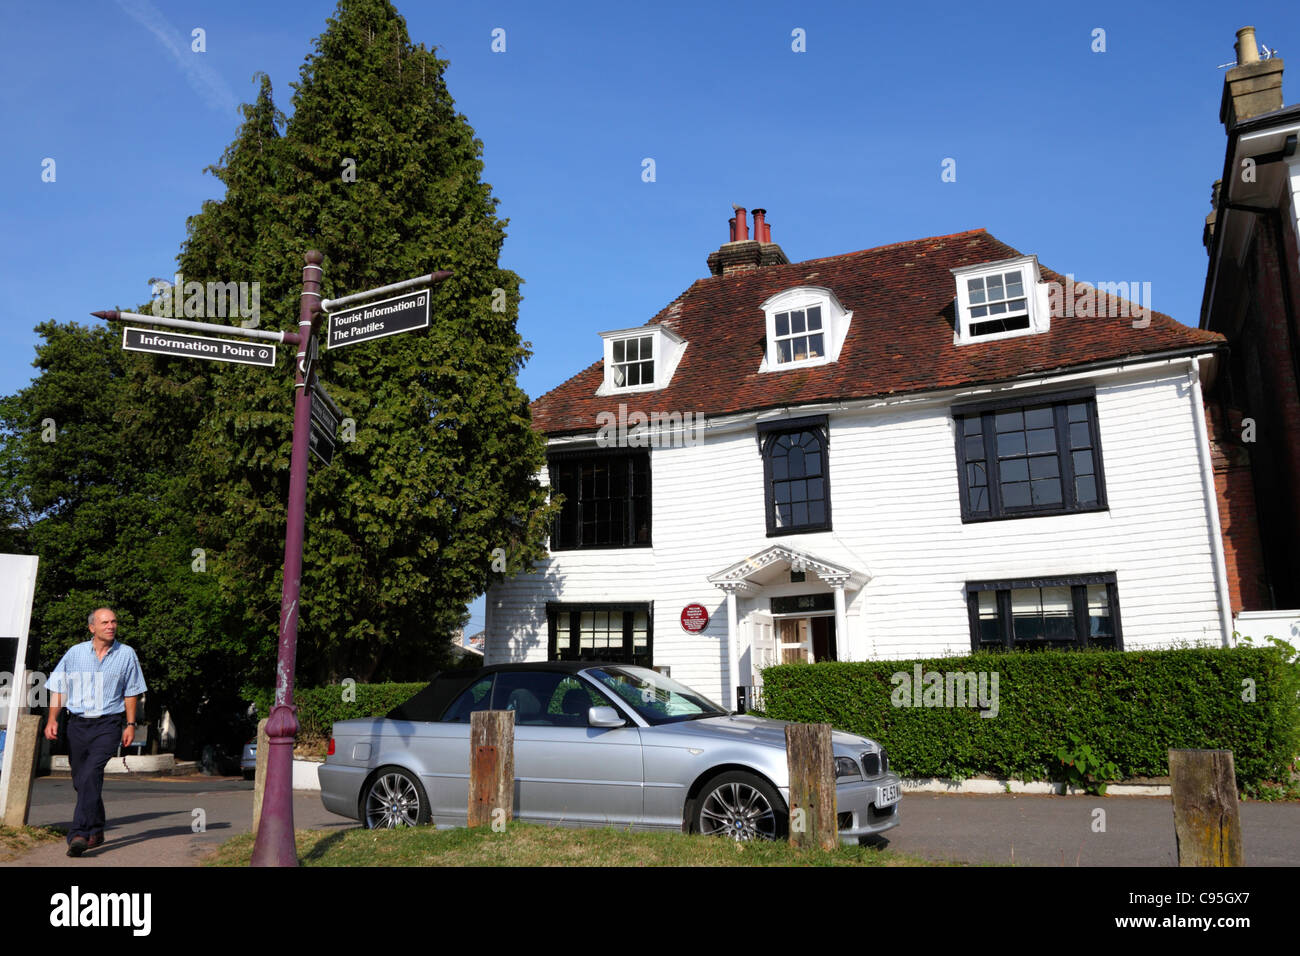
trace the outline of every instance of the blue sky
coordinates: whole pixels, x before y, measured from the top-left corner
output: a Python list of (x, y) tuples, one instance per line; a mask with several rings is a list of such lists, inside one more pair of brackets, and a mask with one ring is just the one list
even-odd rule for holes
[[(484, 144), (485, 175), (511, 224), (501, 263), (525, 279), (518, 329), (535, 351), (519, 382), (536, 397), (600, 356), (598, 331), (641, 324), (706, 271), (705, 256), (725, 240), (731, 204), (767, 208), (774, 238), (794, 261), (981, 227), (1049, 267), (1083, 280), (1151, 282), (1153, 308), (1195, 325), (1207, 260), (1199, 239), (1213, 181), (1221, 174), (1225, 137), (1217, 113), (1236, 28), (1253, 23), (1260, 41), (1300, 60), (1300, 5), (1293, 3), (1032, 4), (715, 2), (632, 4), (438, 3), (398, 2), (413, 40), (439, 49), (452, 95)], [(0, 110), (6, 134), (0, 152), (0, 394), (26, 386), (39, 320), (92, 322), (89, 311), (144, 302), (150, 276), (171, 276), (188, 217), (221, 186), (204, 171), (233, 139), (256, 72), (269, 73), (278, 107), (291, 113), (291, 83), (336, 4), (331, 0), (294, 0), (273, 4), (241, 0), (100, 0), (54, 4), (7, 4), (0, 42)], [(206, 31), (206, 53), (191, 52), (191, 30)], [(956, 182), (941, 181), (942, 162), (956, 160)], [(495, 29), (505, 30), (505, 52), (492, 52)], [(1286, 103), (1300, 102), (1292, 77), (1284, 87)], [(46, 158), (54, 160), (55, 181), (41, 180)], [(1105, 52), (1092, 51), (1096, 29), (1104, 30)], [(643, 180), (643, 160), (654, 160), (654, 182)], [(263, 327), (282, 327), (289, 319), (263, 316)], [(481, 602), (469, 628), (482, 626)], [(791, 49), (801, 29), (805, 51)]]

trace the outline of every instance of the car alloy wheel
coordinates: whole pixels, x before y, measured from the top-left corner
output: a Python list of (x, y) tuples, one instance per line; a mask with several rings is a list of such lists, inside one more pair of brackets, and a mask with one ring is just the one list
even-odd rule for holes
[(364, 818), (367, 828), (373, 829), (412, 826), (429, 822), (428, 802), (423, 789), (418, 780), (407, 771), (394, 767), (387, 767), (380, 770), (373, 779), (366, 793)]
[(729, 837), (737, 841), (747, 841), (760, 839), (772, 840), (784, 836), (785, 818), (779, 797), (770, 785), (753, 775), (733, 771), (708, 782), (696, 804), (695, 829), (702, 834)]

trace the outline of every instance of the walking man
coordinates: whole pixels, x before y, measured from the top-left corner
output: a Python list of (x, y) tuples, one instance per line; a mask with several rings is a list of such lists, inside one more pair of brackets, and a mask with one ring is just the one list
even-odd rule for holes
[(66, 702), (69, 712), (67, 727), (70, 765), (77, 799), (72, 826), (68, 835), (68, 856), (77, 857), (104, 842), (105, 809), (102, 800), (104, 767), (120, 745), (128, 748), (134, 740), (138, 697), (147, 690), (134, 650), (116, 641), (117, 619), (112, 609), (103, 606), (90, 614), (87, 623), (93, 639), (73, 646), (63, 656), (45, 684), (51, 693), (51, 707), (45, 733), (48, 740), (58, 739), (58, 714)]

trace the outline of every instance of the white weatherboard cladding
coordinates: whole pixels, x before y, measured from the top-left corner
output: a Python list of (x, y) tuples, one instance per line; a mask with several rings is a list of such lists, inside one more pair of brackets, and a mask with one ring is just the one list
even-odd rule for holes
[[(767, 538), (762, 460), (754, 428), (708, 435), (700, 446), (651, 450), (653, 548), (558, 552), (531, 573), (491, 589), (486, 662), (545, 659), (547, 651), (546, 601), (654, 602), (654, 664), (671, 666), (673, 677), (719, 699), (726, 699), (726, 596), (708, 583), (707, 577), (778, 542), (870, 576), (864, 588), (846, 591), (848, 635), (836, 636), (841, 660), (959, 655), (971, 650), (964, 585), (969, 581), (1115, 572), (1125, 649), (1221, 642), (1213, 561), (1185, 364), (1096, 379), (1096, 400), (1109, 511), (962, 524), (953, 421), (949, 405), (830, 412), (829, 464), (833, 532)], [(768, 610), (771, 596), (827, 590), (810, 570), (806, 584), (764, 588), (738, 597), (742, 683), (749, 683), (747, 650), (755, 622), (750, 613)], [(682, 608), (696, 601), (710, 610), (710, 624), (700, 635), (682, 631), (679, 618)]]
[(1238, 612), (1234, 617), (1234, 629), (1244, 638), (1249, 638), (1255, 647), (1267, 646), (1267, 637), (1273, 637), (1295, 645), (1300, 642), (1300, 609), (1293, 608), (1262, 611), (1248, 611)]
[[(1287, 179), (1290, 204), (1289, 208), (1291, 223), (1296, 232), (1297, 246), (1300, 246), (1300, 157), (1292, 156), (1287, 162)], [(1296, 265), (1300, 269), (1300, 261)]]

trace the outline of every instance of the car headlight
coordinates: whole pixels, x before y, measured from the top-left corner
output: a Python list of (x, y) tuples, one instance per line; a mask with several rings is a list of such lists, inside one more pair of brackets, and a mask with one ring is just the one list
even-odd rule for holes
[(835, 758), (836, 778), (857, 777), (861, 777), (861, 772), (857, 763), (852, 757), (838, 756)]

